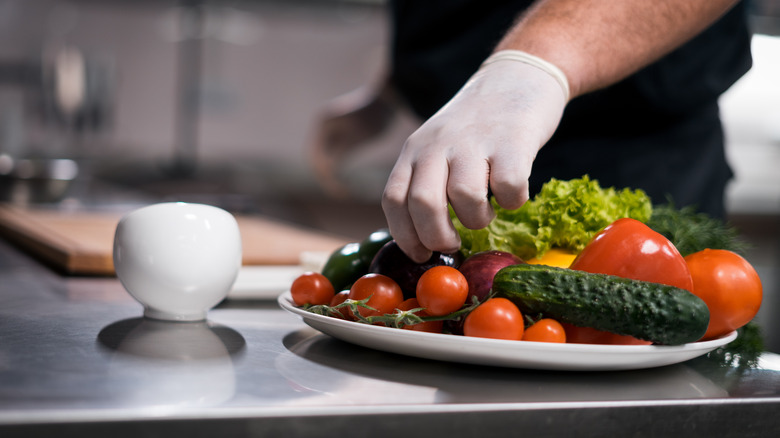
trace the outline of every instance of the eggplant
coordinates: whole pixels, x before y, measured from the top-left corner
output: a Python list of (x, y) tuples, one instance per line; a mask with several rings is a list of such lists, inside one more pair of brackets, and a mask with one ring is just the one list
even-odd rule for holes
[(404, 253), (394, 240), (390, 240), (380, 249), (373, 258), (369, 267), (369, 272), (385, 275), (396, 281), (403, 291), (404, 299), (415, 298), (417, 282), (424, 272), (435, 266), (445, 265), (457, 268), (464, 259), (460, 252), (449, 254), (434, 252), (428, 260), (422, 263), (415, 262)]

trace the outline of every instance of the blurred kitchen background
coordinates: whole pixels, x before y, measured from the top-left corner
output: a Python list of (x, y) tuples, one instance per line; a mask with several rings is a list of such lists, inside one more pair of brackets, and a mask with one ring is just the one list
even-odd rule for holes
[[(341, 166), (340, 173), (350, 184), (349, 196), (333, 197), (321, 189), (310, 166), (309, 152), (321, 108), (334, 97), (380, 81), (386, 61), (388, 34), (386, 11), (382, 0), (180, 0), (0, 0), (0, 194), (4, 202), (57, 204), (61, 208), (106, 208), (145, 199), (195, 201), (218, 205), (235, 212), (264, 214), (358, 239), (385, 224), (378, 201), (388, 172), (405, 137), (418, 122), (407, 113), (398, 114), (387, 132)], [(731, 221), (753, 245), (747, 257), (757, 267), (765, 285), (765, 300), (759, 319), (773, 351), (780, 352), (780, 263), (780, 0), (752, 0), (755, 67), (722, 99), (731, 163), (737, 175), (729, 189), (728, 206)]]

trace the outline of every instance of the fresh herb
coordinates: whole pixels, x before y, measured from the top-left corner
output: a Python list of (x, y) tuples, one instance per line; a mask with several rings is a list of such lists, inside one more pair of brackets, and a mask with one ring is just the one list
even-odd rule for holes
[(746, 242), (740, 239), (738, 231), (733, 227), (722, 221), (711, 217), (705, 213), (697, 212), (693, 205), (677, 209), (670, 200), (668, 204), (655, 206), (647, 225), (670, 240), (684, 257), (707, 248), (729, 250), (743, 255), (749, 246)]
[(464, 305), (463, 307), (455, 312), (441, 316), (420, 316), (416, 314), (425, 309), (421, 307), (403, 311), (405, 310), (396, 309), (395, 313), (382, 315), (363, 316), (359, 312), (360, 307), (373, 311), (377, 310), (367, 304), (370, 297), (360, 300), (347, 299), (344, 302), (334, 306), (326, 305), (308, 305), (303, 307), (303, 309), (312, 313), (343, 319), (343, 315), (340, 310), (347, 308), (351, 314), (355, 316), (355, 322), (373, 325), (380, 324), (389, 327), (398, 328), (402, 328), (406, 325), (412, 325), (423, 322), (430, 321), (456, 321), (464, 317), (480, 304), (477, 298), (473, 297), (472, 303)]

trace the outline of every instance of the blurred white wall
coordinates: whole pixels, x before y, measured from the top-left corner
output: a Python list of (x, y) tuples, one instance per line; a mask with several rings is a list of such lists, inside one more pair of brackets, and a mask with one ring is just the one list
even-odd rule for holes
[(730, 89), (721, 99), (721, 109), (727, 141), (727, 155), (736, 176), (727, 191), (728, 210), (733, 213), (744, 213), (780, 214), (780, 36), (756, 35), (753, 39), (752, 48), (754, 60), (754, 67)]

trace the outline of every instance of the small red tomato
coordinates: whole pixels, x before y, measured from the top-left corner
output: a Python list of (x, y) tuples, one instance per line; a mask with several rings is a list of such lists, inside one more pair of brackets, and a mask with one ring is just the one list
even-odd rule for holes
[(417, 282), (416, 297), (421, 306), (425, 308), (428, 314), (434, 316), (442, 316), (459, 310), (465, 303), (468, 296), (469, 288), (466, 278), (458, 269), (448, 266), (436, 266), (425, 271)]
[(713, 339), (728, 333), (750, 322), (757, 313), (761, 305), (763, 293), (761, 281), (752, 265), (736, 253), (725, 250), (706, 249), (689, 255), (685, 258), (692, 275), (694, 286), (693, 293), (704, 301), (710, 312), (710, 321), (706, 332), (702, 339)]
[[(402, 329), (435, 333), (442, 333), (443, 329), (443, 321), (427, 321), (419, 323), (406, 325)], [(398, 307), (399, 310), (406, 311), (421, 307), (416, 298), (411, 298), (402, 302)], [(415, 315), (422, 317), (430, 316), (424, 309), (416, 312)]]
[(465, 336), (512, 340), (522, 340), (524, 329), (524, 322), (522, 314), (515, 304), (506, 298), (499, 297), (489, 299), (478, 306), (466, 316), (463, 330)]
[(549, 318), (543, 318), (533, 324), (525, 330), (523, 335), (522, 340), (526, 341), (541, 342), (562, 343), (566, 343), (566, 334), (562, 325), (556, 320)]
[[(329, 304), (329, 306), (334, 307), (342, 303), (348, 299), (349, 291), (345, 290), (334, 295)], [(354, 319), (348, 307), (344, 306), (346, 307), (339, 308), (338, 311), (343, 319)]]
[(296, 306), (328, 304), (335, 294), (335, 290), (330, 282), (324, 275), (314, 272), (306, 272), (294, 280), (291, 286), (291, 294), (293, 301)]
[(656, 232), (640, 221), (628, 217), (617, 220), (598, 233), (588, 244), (569, 267), (575, 270), (612, 275), (638, 280), (670, 285), (690, 291), (693, 291), (693, 282), (687, 265), (677, 249), (666, 237)]
[(366, 304), (376, 310), (373, 311), (363, 307), (358, 307), (359, 314), (364, 317), (381, 315), (392, 313), (403, 301), (403, 294), (401, 288), (395, 281), (388, 277), (381, 274), (370, 273), (359, 278), (351, 287), (348, 297), (353, 300), (362, 300), (369, 298)]
[(566, 334), (566, 342), (578, 344), (597, 344), (620, 345), (649, 345), (653, 342), (643, 340), (627, 335), (621, 335), (588, 327), (583, 327), (575, 326), (570, 324), (562, 323)]

